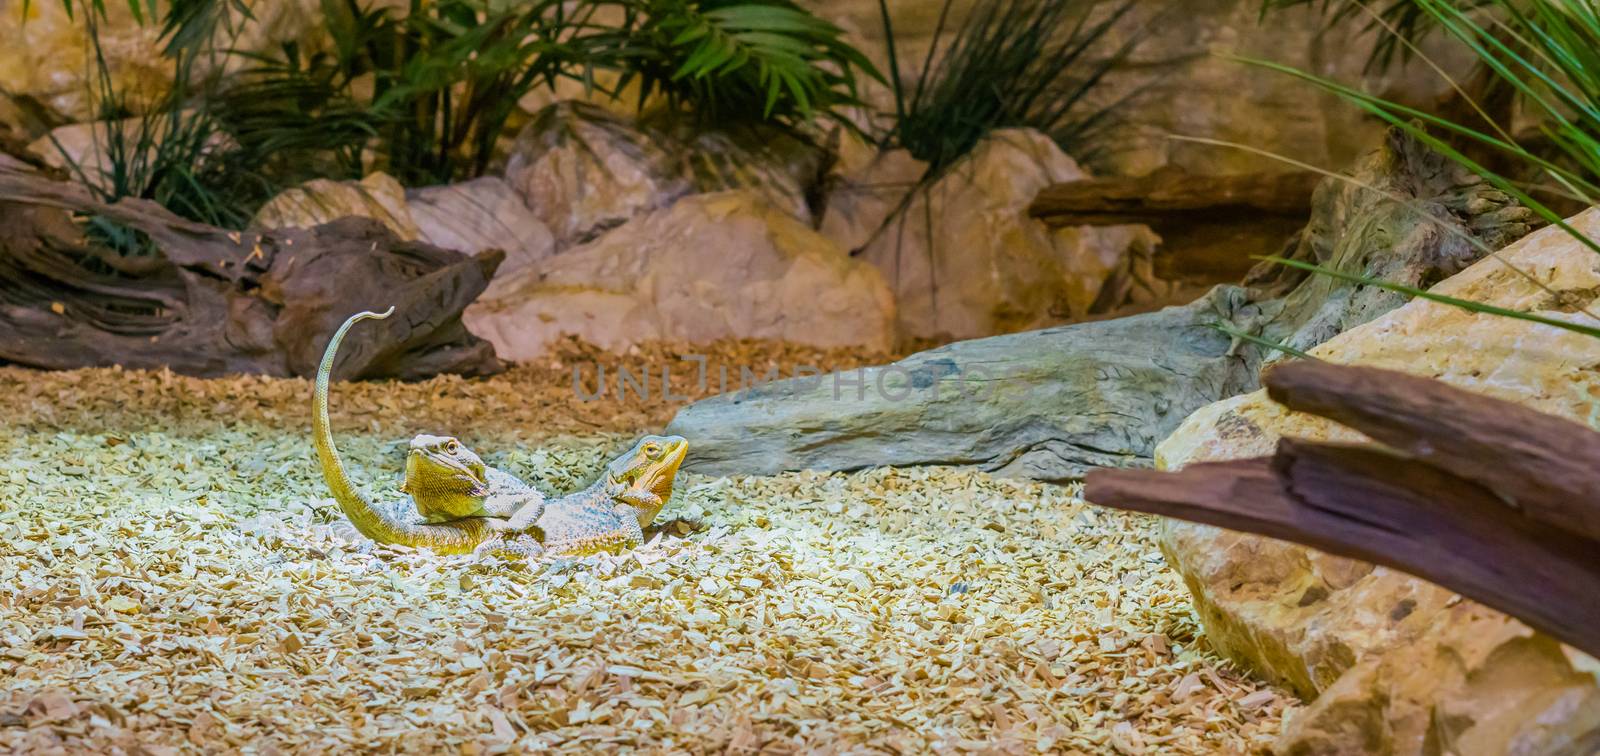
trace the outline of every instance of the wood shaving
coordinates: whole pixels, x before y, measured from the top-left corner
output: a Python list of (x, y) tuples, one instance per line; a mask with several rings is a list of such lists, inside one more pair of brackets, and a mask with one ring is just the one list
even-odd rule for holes
[[(375, 547), (351, 531), (326, 493), (309, 444), (309, 381), (252, 377), (212, 380), (112, 369), (49, 373), (0, 368), (0, 408), (11, 431), (0, 438), (0, 751), (101, 752), (539, 751), (924, 752), (1210, 753), (1259, 751), (1272, 742), (1292, 698), (1240, 675), (1204, 648), (1186, 591), (1156, 550), (1153, 520), (1088, 506), (1069, 488), (999, 479), (957, 468), (718, 478), (684, 474), (650, 544), (625, 556), (512, 564)], [(415, 432), (454, 432), (495, 464), (554, 494), (577, 489), (636, 434), (660, 429), (676, 402), (582, 402), (571, 396), (570, 369), (557, 364), (522, 367), (492, 379), (336, 385), (334, 430), (357, 480), (378, 495), (396, 496), (403, 443)], [(695, 352), (739, 360), (811, 360), (831, 368), (877, 359), (745, 342)]]

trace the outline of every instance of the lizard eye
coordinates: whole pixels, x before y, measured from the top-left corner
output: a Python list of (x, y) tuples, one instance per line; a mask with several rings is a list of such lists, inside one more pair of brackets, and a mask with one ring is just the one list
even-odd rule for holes
[(460, 449), (460, 445), (456, 440), (452, 440), (446, 443), (445, 449), (448, 453), (453, 454), (457, 453)]
[(656, 443), (645, 444), (642, 450), (646, 456), (654, 457), (659, 453), (660, 448)]

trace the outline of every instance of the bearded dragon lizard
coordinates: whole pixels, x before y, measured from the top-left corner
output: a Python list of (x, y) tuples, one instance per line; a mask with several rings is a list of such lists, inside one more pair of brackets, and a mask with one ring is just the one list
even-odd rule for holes
[(418, 513), (427, 522), (443, 522), (474, 516), (507, 518), (529, 506), (537, 507), (543, 500), (543, 495), (513, 475), (487, 465), (471, 450), (452, 437), (417, 435), (410, 443), (405, 466), (405, 476), (401, 491), (410, 495)]
[(626, 453), (609, 463), (600, 477), (586, 489), (549, 502), (540, 512), (527, 507), (511, 517), (505, 530), (511, 533), (530, 531), (532, 540), (509, 536), (486, 543), (478, 552), (509, 551), (527, 555), (542, 550), (561, 555), (576, 556), (600, 553), (615, 553), (636, 547), (643, 543), (643, 528), (649, 526), (670, 496), (676, 473), (687, 453), (688, 443), (680, 436), (645, 436)]

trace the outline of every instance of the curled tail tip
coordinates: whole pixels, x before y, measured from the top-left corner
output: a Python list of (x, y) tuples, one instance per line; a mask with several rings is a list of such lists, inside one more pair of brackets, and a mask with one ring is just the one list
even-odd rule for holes
[(395, 306), (391, 305), (384, 311), (380, 313), (373, 311), (364, 311), (356, 314), (351, 317), (351, 321), (356, 321), (366, 319), (385, 319), (391, 316), (395, 311)]

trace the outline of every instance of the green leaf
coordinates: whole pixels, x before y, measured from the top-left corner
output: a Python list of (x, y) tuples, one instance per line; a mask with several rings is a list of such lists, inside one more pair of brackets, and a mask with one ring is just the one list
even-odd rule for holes
[(1221, 321), (1211, 323), (1206, 326), (1230, 337), (1249, 342), (1270, 350), (1276, 350), (1297, 358), (1309, 360), (1319, 360), (1315, 356), (1280, 342), (1276, 342), (1258, 335), (1245, 332)]

